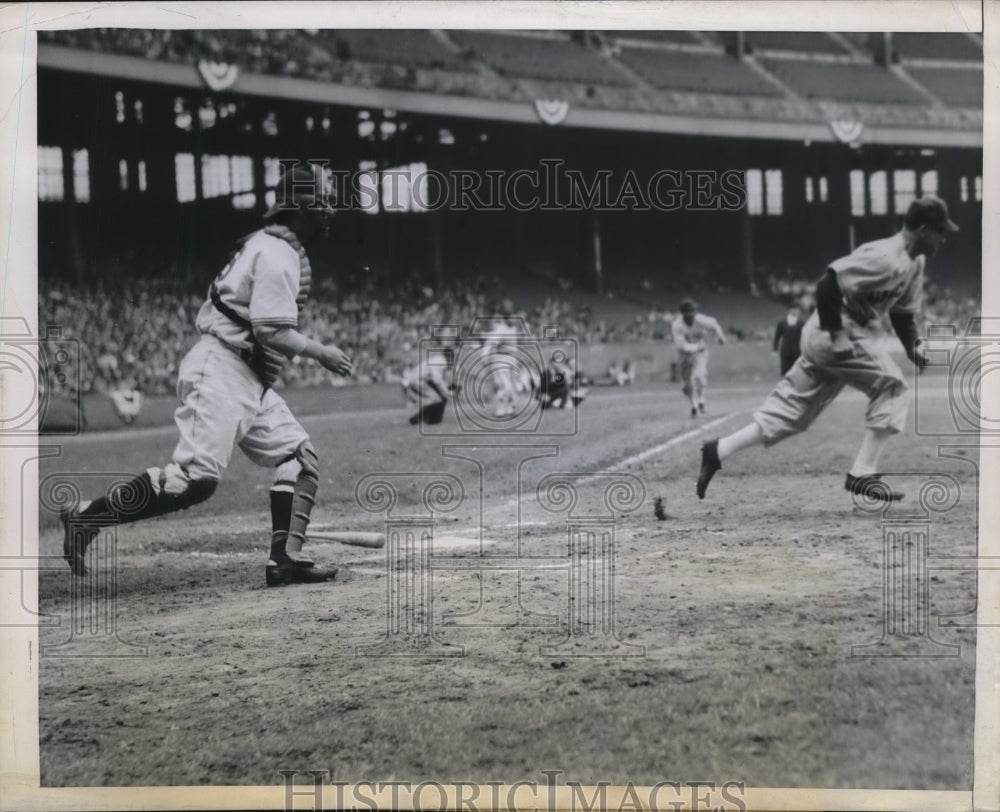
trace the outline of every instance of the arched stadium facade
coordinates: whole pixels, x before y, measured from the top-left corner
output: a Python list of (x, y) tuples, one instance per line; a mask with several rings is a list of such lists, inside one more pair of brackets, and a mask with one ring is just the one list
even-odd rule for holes
[[(38, 114), (41, 275), (84, 280), (112, 272), (178, 276), (200, 285), (216, 271), (235, 238), (256, 226), (284, 159), (327, 161), (342, 193), (334, 240), (316, 267), (345, 281), (364, 271), (386, 286), (415, 275), (435, 286), (473, 274), (562, 279), (587, 289), (600, 289), (612, 279), (623, 288), (653, 277), (662, 288), (683, 290), (694, 284), (746, 290), (770, 273), (813, 278), (829, 259), (897, 227), (910, 200), (929, 191), (943, 196), (964, 231), (946, 255), (956, 277), (974, 285), (980, 272), (982, 169), (982, 73), (975, 70), (975, 43), (941, 40), (940, 59), (928, 57), (926, 42), (888, 67), (822, 52), (827, 46), (810, 41), (811, 57), (758, 37), (771, 51), (739, 44), (741, 60), (724, 44), (646, 48), (639, 36), (604, 35), (598, 43), (577, 32), (529, 42), (540, 54), (574, 48), (599, 54), (602, 68), (622, 67), (615, 79), (586, 75), (590, 61), (559, 66), (585, 78), (525, 79), (469, 32), (441, 42), (473, 43), (453, 57), (466, 84), (456, 90), (441, 79), (455, 66), (445, 61), (423, 69), (420, 50), (392, 52), (377, 32), (330, 52), (357, 71), (328, 79), (301, 69), (241, 64), (238, 55), (200, 61), (197, 46), (164, 59), (130, 53), (76, 31), (68, 42), (51, 31), (39, 45)], [(640, 57), (709, 59), (721, 85), (696, 90), (667, 87), (674, 75), (684, 84), (683, 66), (655, 82)], [(856, 103), (845, 98), (861, 67), (897, 80), (901, 97), (870, 101), (859, 84)], [(949, 107), (917, 78), (921, 70), (953, 79), (961, 105)], [(383, 73), (361, 71), (366, 66), (364, 48), (379, 50)], [(724, 75), (738, 68), (761, 85), (743, 87), (747, 77)], [(794, 88), (795, 76), (813, 81), (816, 87)], [(821, 69), (837, 81), (809, 75)]]

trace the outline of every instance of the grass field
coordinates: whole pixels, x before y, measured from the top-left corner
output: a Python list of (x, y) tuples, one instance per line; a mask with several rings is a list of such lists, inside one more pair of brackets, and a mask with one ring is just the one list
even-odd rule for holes
[[(572, 437), (423, 437), (406, 422), (407, 412), (375, 389), (326, 392), (328, 412), (303, 418), (324, 464), (315, 524), (378, 531), (386, 517), (359, 509), (354, 488), (367, 473), (392, 473), (401, 485), (395, 515), (420, 512), (419, 484), (430, 474), (453, 474), (464, 487), (464, 500), (434, 526), (433, 574), (417, 582), (434, 590), (427, 617), (440, 652), (407, 657), (357, 656), (385, 636), (399, 565), (381, 551), (324, 543), (311, 545), (315, 558), (342, 566), (336, 583), (266, 590), (262, 579), (269, 533), (268, 475), (237, 454), (213, 501), (185, 513), (119, 529), (116, 561), (90, 559), (100, 573), (113, 566), (116, 579), (86, 594), (115, 597), (117, 644), (87, 626), (71, 637), (68, 620), (91, 611), (72, 601), (68, 568), (40, 573), (40, 609), (64, 620), (41, 628), (40, 689), (42, 785), (109, 785), (278, 784), (281, 769), (328, 769), (336, 780), (542, 780), (540, 770), (562, 770), (567, 781), (651, 784), (666, 779), (744, 781), (750, 786), (966, 789), (971, 788), (976, 598), (974, 573), (931, 569), (919, 577), (929, 590), (930, 635), (954, 657), (852, 656), (852, 648), (881, 639), (884, 614), (883, 530), (896, 519), (913, 533), (930, 524), (930, 559), (976, 555), (976, 446), (946, 458), (938, 455), (938, 440), (906, 433), (888, 449), (884, 467), (908, 493), (905, 511), (887, 517), (855, 509), (842, 484), (863, 425), (864, 399), (845, 392), (806, 434), (728, 461), (701, 502), (693, 494), (700, 442), (745, 423), (769, 387), (719, 379), (711, 394), (709, 416), (692, 421), (679, 391), (663, 384), (592, 392)], [(614, 513), (614, 588), (589, 597), (613, 624), (612, 635), (596, 620), (574, 637), (573, 614), (587, 599), (573, 592), (567, 516), (543, 509), (535, 495), (540, 478), (554, 472), (598, 474), (612, 469), (638, 477), (646, 496), (638, 510)], [(61, 456), (43, 461), (40, 477), (64, 473), (90, 494), (118, 476), (167, 460), (175, 438), (169, 426), (59, 440)], [(933, 476), (950, 475), (962, 498), (951, 508), (924, 521), (914, 493)], [(580, 481), (576, 517), (606, 512), (603, 476)], [(41, 511), (41, 555), (59, 556), (61, 539), (54, 513)], [(944, 379), (928, 377), (921, 406), (947, 413)], [(914, 654), (927, 640), (912, 632), (893, 652)], [(595, 641), (617, 647), (613, 656), (582, 656)], [(124, 644), (145, 648), (144, 657), (94, 657), (94, 651), (139, 653)], [(654, 519), (652, 502), (664, 498), (668, 519)]]

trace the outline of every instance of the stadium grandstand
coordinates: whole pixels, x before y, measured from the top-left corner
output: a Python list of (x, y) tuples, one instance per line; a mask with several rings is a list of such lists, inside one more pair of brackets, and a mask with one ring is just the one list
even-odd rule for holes
[[(337, 338), (355, 347), (362, 380), (391, 378), (386, 348), (419, 340), (419, 325), (493, 308), (522, 312), (532, 320), (554, 318), (587, 341), (662, 340), (664, 323), (649, 314), (670, 311), (684, 294), (709, 299), (727, 330), (748, 337), (764, 330), (775, 311), (761, 304), (807, 288), (825, 262), (896, 228), (908, 204), (921, 193), (944, 197), (963, 232), (942, 254), (950, 282), (936, 291), (942, 312), (957, 313), (975, 296), (980, 274), (983, 98), (982, 44), (976, 35), (804, 32), (394, 30), (177, 30), (81, 29), (40, 32), (38, 54), (39, 271), (43, 316), (86, 338), (91, 358), (110, 347), (128, 353), (150, 392), (168, 387), (194, 309), (239, 236), (253, 229), (272, 199), (283, 157), (323, 159), (361, 184), (360, 203), (342, 208), (327, 253), (314, 259), (320, 297), (305, 318), (337, 325)], [(528, 206), (497, 201), (490, 174), (508, 179), (529, 172), (522, 189), (543, 190)], [(435, 205), (431, 172), (475, 186), (472, 196)], [(719, 189), (726, 172), (739, 192), (737, 206)], [(310, 371), (293, 368), (291, 382), (315, 382)], [(109, 289), (131, 300), (107, 305)], [(87, 313), (88, 323), (72, 326), (73, 314)]]

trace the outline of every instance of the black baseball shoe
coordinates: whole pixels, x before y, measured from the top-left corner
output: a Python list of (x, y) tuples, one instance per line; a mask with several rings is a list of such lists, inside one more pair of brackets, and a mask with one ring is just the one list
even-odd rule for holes
[(85, 557), (87, 549), (100, 530), (91, 526), (76, 524), (77, 513), (73, 510), (62, 510), (60, 514), (60, 520), (64, 528), (63, 555), (75, 576), (82, 577), (87, 574), (87, 568), (85, 564)]
[(704, 443), (702, 447), (702, 459), (696, 489), (697, 494), (700, 499), (704, 499), (707, 487), (715, 473), (721, 469), (721, 464), (718, 454), (718, 446), (719, 440), (715, 439)]
[(691, 409), (690, 415), (692, 419), (696, 418), (698, 416), (698, 412), (697, 408), (693, 407)]
[(334, 580), (338, 572), (338, 568), (334, 566), (322, 567), (307, 559), (294, 559), (285, 554), (283, 555), (272, 555), (267, 564), (265, 573), (267, 586), (271, 587), (299, 583), (318, 583)]
[(704, 415), (706, 414), (706, 407), (704, 403), (703, 402), (698, 404), (698, 408), (701, 414)]
[(882, 475), (877, 474), (855, 477), (848, 473), (845, 482), (845, 489), (855, 495), (860, 495), (872, 500), (888, 502), (903, 500), (905, 496), (903, 492), (894, 490), (882, 481)]

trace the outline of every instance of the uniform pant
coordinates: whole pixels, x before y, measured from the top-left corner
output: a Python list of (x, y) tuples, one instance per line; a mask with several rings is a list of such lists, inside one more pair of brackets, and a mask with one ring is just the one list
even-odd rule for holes
[(814, 315), (804, 327), (802, 337), (802, 354), (752, 417), (762, 430), (765, 445), (772, 445), (787, 437), (805, 430), (846, 385), (865, 393), (869, 400), (865, 418), (866, 428), (900, 432), (904, 426), (909, 402), (908, 387), (898, 366), (862, 327), (844, 321), (852, 342), (853, 356), (840, 361), (834, 357), (829, 333), (819, 329), (818, 318)]
[(683, 385), (682, 390), (687, 397), (694, 395), (696, 400), (700, 401), (703, 397), (707, 382), (707, 368), (709, 353), (706, 349), (693, 353), (680, 352), (679, 356), (681, 381)]
[(220, 480), (229, 462), (234, 446), (238, 446), (252, 461), (264, 467), (275, 468), (275, 490), (292, 491), (301, 467), (294, 457), (297, 447), (308, 439), (308, 435), (291, 413), (285, 401), (272, 389), (265, 389), (256, 376), (235, 352), (213, 336), (204, 335), (180, 363), (177, 391), (180, 402), (174, 417), (180, 435), (170, 463), (161, 468), (151, 468), (148, 472), (153, 483), (169, 493), (183, 493), (191, 480)]

